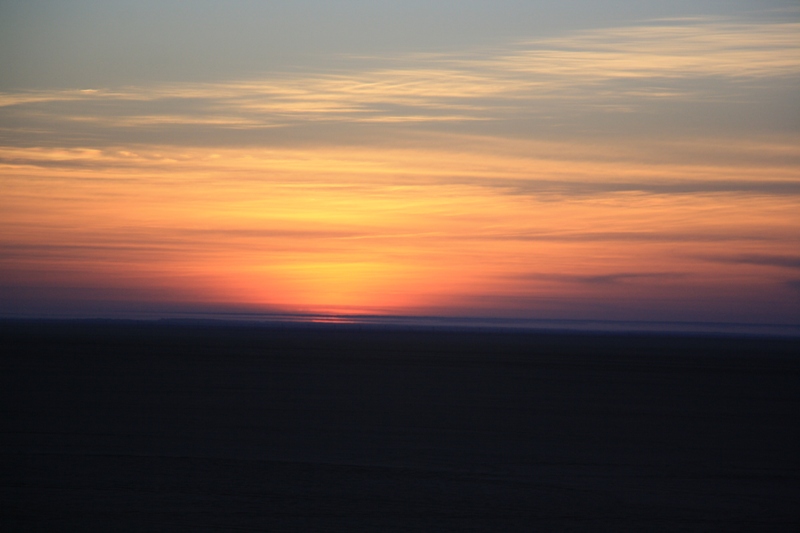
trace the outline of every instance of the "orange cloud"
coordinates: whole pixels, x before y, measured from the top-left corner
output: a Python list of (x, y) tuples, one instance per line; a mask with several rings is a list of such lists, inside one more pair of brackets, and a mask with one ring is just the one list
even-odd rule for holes
[(798, 317), (796, 273), (780, 262), (755, 259), (789, 257), (800, 247), (800, 140), (793, 129), (776, 127), (760, 133), (727, 129), (662, 131), (673, 108), (657, 113), (662, 122), (620, 133), (598, 121), (597, 134), (584, 133), (596, 117), (574, 112), (580, 106), (617, 112), (656, 102), (705, 101), (699, 84), (681, 84), (716, 76), (728, 88), (754, 80), (786, 90), (800, 71), (797, 23), (742, 24), (702, 18), (592, 31), (462, 54), (431, 54), (357, 61), (338, 71), (273, 75), (254, 80), (115, 88), (24, 92), (0, 95), (7, 142), (0, 149), (0, 287), (24, 304), (27, 289), (46, 301), (48, 293), (104, 297), (315, 312), (510, 314), (569, 315), (569, 307), (602, 316), (650, 307), (689, 311), (702, 300), (706, 309), (757, 305)]
[[(186, 300), (314, 312), (413, 312), (456, 305), (468, 294), (486, 294), (485, 306), (565, 298), (643, 300), (691, 293), (699, 287), (719, 287), (719, 292), (765, 280), (763, 266), (745, 262), (709, 262), (700, 256), (717, 253), (787, 254), (798, 242), (797, 195), (708, 190), (703, 193), (674, 191), (605, 189), (607, 177), (650, 176), (656, 179), (727, 175), (729, 168), (653, 165), (627, 160), (570, 160), (523, 158), (513, 151), (505, 156), (417, 149), (301, 150), (220, 149), (213, 152), (160, 147), (130, 151), (15, 149), (2, 155), (13, 162), (4, 168), (4, 209), (1, 215), (4, 277), (31, 284), (48, 279), (75, 286), (142, 287), (171, 286)], [(567, 194), (562, 189), (536, 191), (537, 176), (566, 183), (589, 189), (582, 194)], [(769, 271), (767, 276), (775, 286), (788, 281), (786, 272)], [(533, 188), (509, 192), (508, 180)], [(738, 169), (738, 175), (746, 180), (747, 169)], [(762, 175), (756, 167), (751, 181)]]

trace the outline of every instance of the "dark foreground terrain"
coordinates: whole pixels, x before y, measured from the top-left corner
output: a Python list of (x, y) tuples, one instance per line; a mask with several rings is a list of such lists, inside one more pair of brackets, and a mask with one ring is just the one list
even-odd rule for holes
[(800, 531), (800, 447), (797, 440), (800, 409), (800, 345), (797, 340), (429, 331), (343, 327), (283, 327), (7, 322), (0, 323), (1, 362), (0, 505), (3, 531)]

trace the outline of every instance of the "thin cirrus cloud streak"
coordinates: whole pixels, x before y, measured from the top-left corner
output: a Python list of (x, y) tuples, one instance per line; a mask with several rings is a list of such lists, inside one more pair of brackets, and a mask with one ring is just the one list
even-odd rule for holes
[[(569, 318), (663, 318), (774, 321), (800, 319), (793, 271), (782, 260), (799, 247), (800, 152), (797, 131), (774, 130), (755, 135), (713, 126), (683, 136), (661, 127), (671, 116), (657, 105), (720, 101), (736, 119), (742, 99), (760, 97), (763, 86), (795, 86), (800, 70), (799, 24), (691, 19), (585, 32), (458, 54), (417, 54), (387, 58), (351, 58), (347, 69), (276, 75), (246, 81), (27, 92), (0, 95), (0, 159), (4, 197), (0, 233), (0, 260), (7, 313), (37, 312), (84, 293), (83, 305), (108, 300), (315, 312), (428, 313)], [(634, 111), (649, 113), (648, 130), (605, 135), (605, 116)]]
[[(201, 124), (248, 128), (281, 125), (297, 121), (363, 121), (376, 122), (456, 120), (486, 120), (500, 114), (517, 112), (536, 100), (585, 100), (587, 105), (597, 105), (598, 99), (697, 98), (709, 97), (700, 90), (658, 86), (602, 87), (612, 82), (648, 80), (665, 83), (676, 80), (701, 77), (743, 81), (780, 76), (796, 76), (800, 71), (800, 23), (772, 23), (740, 24), (697, 20), (584, 32), (565, 37), (519, 43), (510, 47), (464, 54), (419, 54), (382, 60), (396, 63), (396, 68), (369, 68), (370, 58), (362, 58), (365, 66), (356, 71), (276, 76), (265, 80), (123, 88), (118, 90), (90, 89), (30, 92), (0, 95), (0, 107), (21, 107), (54, 102), (72, 102), (73, 114), (59, 115), (59, 110), (34, 110), (44, 116), (76, 121), (92, 121), (112, 127), (170, 124)], [(188, 107), (186, 114), (156, 113), (125, 114), (126, 108), (140, 103), (182, 100)], [(116, 107), (109, 116), (97, 112), (97, 102)], [(387, 105), (423, 112), (392, 114)]]
[(800, 47), (796, 39), (800, 24), (785, 23), (740, 24), (708, 21), (698, 19), (685, 24), (657, 24), (586, 32), (568, 37), (529, 42), (530, 48), (488, 62), (489, 65), (513, 71), (565, 77), (571, 81), (596, 81), (620, 78), (715, 76), (731, 78), (758, 78), (797, 74), (800, 63)]

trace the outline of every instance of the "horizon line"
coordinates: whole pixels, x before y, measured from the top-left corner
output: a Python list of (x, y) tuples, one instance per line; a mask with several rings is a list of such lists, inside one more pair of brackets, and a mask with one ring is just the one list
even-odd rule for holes
[(386, 315), (322, 313), (273, 313), (249, 311), (180, 311), (162, 312), (136, 312), (113, 316), (24, 316), (0, 315), (1, 322), (117, 322), (198, 324), (268, 326), (314, 326), (351, 327), (355, 326), (375, 328), (441, 330), (507, 331), (549, 333), (587, 333), (712, 335), (758, 337), (800, 337), (800, 324), (720, 322), (702, 321), (572, 319), (540, 318), (467, 317), (436, 315)]

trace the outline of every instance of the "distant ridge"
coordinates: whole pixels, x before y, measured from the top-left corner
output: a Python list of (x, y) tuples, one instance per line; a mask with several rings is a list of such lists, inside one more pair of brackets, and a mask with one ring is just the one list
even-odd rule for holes
[(571, 319), (537, 319), (478, 317), (383, 315), (351, 314), (319, 314), (240, 312), (193, 311), (189, 312), (132, 313), (126, 316), (34, 317), (0, 317), (1, 321), (40, 321), (155, 322), (169, 324), (218, 324), (302, 326), (337, 326), (399, 329), (464, 331), (471, 330), (496, 331), (521, 331), (563, 333), (602, 333), (665, 334), (764, 337), (800, 337), (800, 325), (670, 321), (577, 320)]

